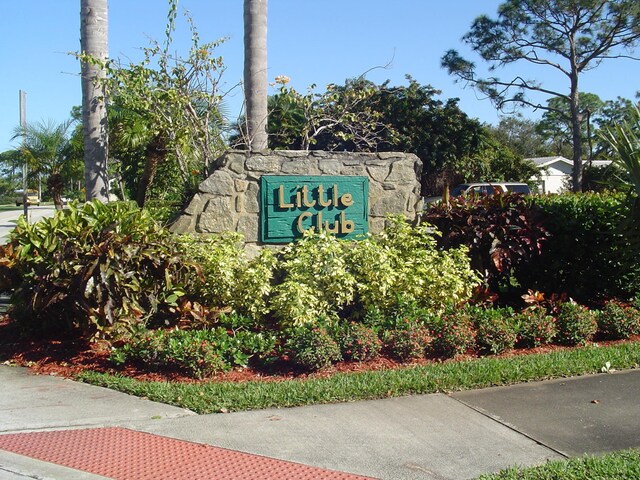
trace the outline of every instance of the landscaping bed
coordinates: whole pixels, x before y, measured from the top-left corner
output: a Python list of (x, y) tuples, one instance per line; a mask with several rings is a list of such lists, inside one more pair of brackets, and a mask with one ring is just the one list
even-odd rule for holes
[[(450, 210), (433, 210), (426, 223), (412, 224), (400, 217), (390, 217), (384, 231), (355, 241), (341, 240), (324, 232), (307, 232), (301, 239), (278, 250), (263, 249), (258, 257), (248, 258), (237, 235), (175, 236), (157, 224), (148, 212), (126, 203), (76, 205), (34, 225), (19, 221), (8, 245), (0, 248), (0, 289), (13, 290), (11, 314), (0, 323), (0, 361), (28, 366), (38, 372), (73, 377), (200, 411), (211, 411), (295, 405), (474, 388), (636, 367), (639, 361), (640, 312), (635, 260), (624, 253), (633, 245), (621, 235), (606, 237), (599, 243), (610, 250), (599, 262), (598, 276), (612, 279), (594, 294), (560, 279), (539, 292), (518, 273), (538, 264), (542, 254), (555, 255), (572, 275), (587, 278), (584, 261), (571, 261), (564, 250), (544, 250), (549, 241), (564, 234), (545, 228), (541, 211), (517, 195), (452, 205)], [(606, 205), (602, 215), (621, 206), (617, 197), (586, 197), (586, 208), (562, 210), (561, 217), (591, 211), (591, 204)]]

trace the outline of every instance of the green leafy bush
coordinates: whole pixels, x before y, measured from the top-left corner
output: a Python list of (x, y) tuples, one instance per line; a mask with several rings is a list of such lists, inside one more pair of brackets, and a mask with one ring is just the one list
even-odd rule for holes
[(230, 334), (223, 328), (197, 330), (140, 330), (120, 346), (113, 349), (111, 359), (115, 364), (137, 361), (152, 369), (163, 368), (175, 369), (193, 377), (203, 378), (236, 366), (246, 367), (250, 359), (270, 352), (275, 347), (275, 338), (270, 335), (241, 331)]
[(337, 343), (323, 326), (307, 326), (298, 327), (294, 329), (286, 343), (286, 347), (289, 353), (290, 359), (298, 366), (306, 370), (314, 371), (328, 366), (342, 359), (340, 349)]
[(438, 241), (439, 246), (446, 249), (463, 245), (468, 247), (472, 266), (475, 270), (484, 274), (484, 280), (493, 291), (498, 291), (500, 286), (508, 285), (514, 270), (530, 263), (540, 255), (548, 234), (541, 222), (542, 218), (539, 208), (532, 206), (528, 199), (519, 194), (504, 194), (468, 198), (464, 197), (452, 198), (448, 205), (444, 203), (430, 207), (423, 216), (424, 220), (436, 226), (443, 234)]
[(577, 301), (591, 301), (596, 298), (634, 295), (639, 285), (634, 278), (634, 266), (627, 261), (629, 252), (638, 260), (640, 251), (630, 251), (623, 235), (625, 220), (629, 215), (629, 205), (625, 194), (603, 192), (533, 197), (532, 202), (542, 211), (544, 227), (548, 230), (550, 236), (543, 246), (542, 253), (538, 261), (519, 266), (515, 275), (524, 287), (549, 293), (565, 292)]
[(513, 348), (517, 339), (517, 326), (513, 319), (514, 313), (511, 308), (496, 309), (473, 307), (468, 307), (468, 311), (472, 318), (476, 332), (476, 344), (481, 353), (498, 354)]
[(549, 315), (546, 309), (537, 307), (532, 307), (524, 310), (514, 316), (514, 321), (517, 325), (518, 337), (518, 344), (523, 347), (533, 348), (552, 343), (558, 332), (556, 320), (553, 316)]
[(402, 217), (390, 217), (386, 227), (382, 233), (352, 244), (349, 260), (356, 280), (357, 297), (365, 309), (376, 306), (386, 312), (393, 310), (397, 305), (398, 299), (413, 302), (419, 307), (435, 312), (443, 312), (446, 308), (467, 300), (479, 280), (470, 267), (466, 247), (453, 248), (447, 251), (438, 250), (436, 242), (437, 230), (426, 224), (413, 227)]
[(601, 311), (597, 313), (598, 327), (600, 332), (605, 338), (614, 339), (625, 339), (631, 336), (640, 334), (640, 311), (632, 306), (621, 302), (612, 300), (607, 302)]
[(162, 225), (168, 225), (173, 218), (180, 213), (182, 206), (180, 203), (152, 199), (145, 202), (144, 208), (154, 220)]
[(309, 231), (302, 239), (285, 247), (278, 256), (277, 284), (273, 291), (270, 306), (283, 325), (292, 326), (313, 325), (318, 318), (336, 315), (339, 310), (353, 300), (356, 281), (347, 264), (349, 242), (344, 242), (325, 232), (316, 233)]
[(474, 346), (476, 333), (474, 328), (472, 319), (466, 311), (462, 310), (445, 314), (438, 318), (434, 319), (430, 325), (433, 339), (430, 345), (430, 350), (435, 356), (449, 358), (465, 353)]
[(72, 330), (84, 334), (109, 333), (118, 328), (148, 322), (158, 316), (174, 315), (178, 300), (185, 292), (184, 286), (196, 275), (195, 269), (181, 258), (167, 231), (162, 228), (145, 212), (130, 204), (121, 202), (105, 204), (95, 201), (80, 205), (74, 204), (50, 217), (29, 225), (22, 216), (12, 234), (10, 242), (15, 262), (14, 269), (18, 277), (13, 301), (14, 307), (12, 315), (26, 326), (42, 331), (55, 331)]
[(183, 244), (188, 256), (202, 266), (205, 282), (200, 285), (198, 293), (209, 303), (219, 306), (230, 306), (237, 311), (251, 315), (272, 314), (284, 328), (315, 324), (318, 318), (347, 316), (347, 312), (377, 307), (386, 312), (395, 307), (399, 297), (398, 292), (421, 307), (437, 311), (468, 299), (478, 279), (471, 270), (463, 248), (443, 252), (438, 250), (428, 226), (412, 227), (404, 219), (394, 218), (382, 233), (360, 241), (342, 241), (325, 232), (306, 232), (302, 239), (289, 245), (275, 255), (265, 250), (262, 257), (247, 263), (237, 244), (237, 237), (222, 237), (200, 240), (185, 239)]
[(199, 236), (185, 235), (178, 238), (178, 243), (185, 256), (201, 267), (202, 277), (194, 282), (193, 294), (208, 306), (221, 308), (230, 307), (237, 312), (255, 318), (259, 318), (268, 312), (267, 301), (272, 289), (271, 282), (275, 260), (270, 250), (263, 250), (259, 256), (249, 261), (243, 249), (241, 234), (227, 233), (222, 235), (206, 235)]
[(584, 345), (593, 338), (598, 328), (596, 312), (590, 310), (586, 307), (573, 302), (565, 302), (560, 305), (556, 314), (558, 330), (557, 341), (562, 344), (567, 345)]
[(431, 343), (432, 339), (429, 330), (421, 323), (411, 318), (403, 318), (397, 322), (396, 328), (386, 331), (383, 337), (384, 348), (390, 356), (401, 361), (409, 361), (424, 358), (427, 349)]
[(376, 332), (371, 328), (359, 323), (351, 322), (339, 327), (336, 334), (337, 340), (344, 360), (365, 361), (373, 359), (379, 356), (382, 344)]

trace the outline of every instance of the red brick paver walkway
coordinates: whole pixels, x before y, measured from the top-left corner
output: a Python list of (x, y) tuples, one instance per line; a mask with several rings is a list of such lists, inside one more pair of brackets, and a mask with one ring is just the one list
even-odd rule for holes
[(114, 427), (108, 428), (21, 433), (0, 435), (0, 448), (18, 454), (118, 480), (312, 480), (316, 479), (339, 480), (372, 480), (365, 477), (313, 467), (191, 442), (183, 441), (137, 431)]

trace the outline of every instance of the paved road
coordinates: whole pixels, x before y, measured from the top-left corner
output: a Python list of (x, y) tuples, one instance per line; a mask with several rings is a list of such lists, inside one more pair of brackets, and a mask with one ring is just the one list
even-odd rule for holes
[[(14, 222), (19, 216), (23, 214), (23, 210), (21, 207), (20, 209), (8, 211), (0, 211), (0, 244), (4, 244), (8, 239), (8, 235), (15, 226)], [(36, 207), (30, 207), (29, 211), (31, 218), (31, 222), (36, 221), (44, 217), (52, 216), (55, 210), (53, 206), (40, 206)]]

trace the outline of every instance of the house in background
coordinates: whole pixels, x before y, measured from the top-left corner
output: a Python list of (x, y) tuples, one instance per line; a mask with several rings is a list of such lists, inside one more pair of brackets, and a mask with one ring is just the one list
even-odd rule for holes
[[(534, 163), (540, 170), (539, 175), (530, 179), (538, 184), (540, 193), (559, 193), (569, 190), (573, 166), (573, 161), (561, 156), (554, 156), (552, 157), (543, 157), (531, 158), (525, 159)], [(611, 164), (611, 160), (594, 160), (590, 162), (593, 167), (605, 167)], [(584, 161), (585, 166), (588, 161)]]

